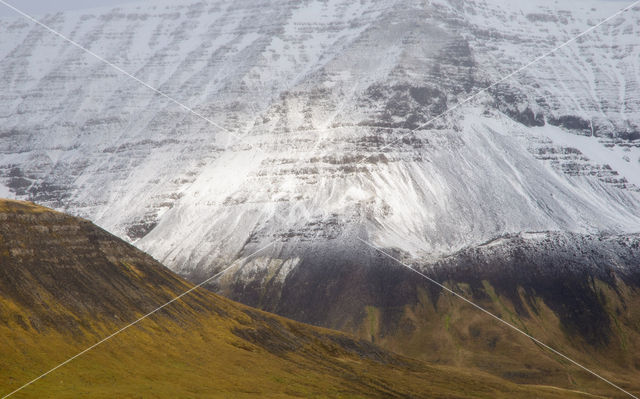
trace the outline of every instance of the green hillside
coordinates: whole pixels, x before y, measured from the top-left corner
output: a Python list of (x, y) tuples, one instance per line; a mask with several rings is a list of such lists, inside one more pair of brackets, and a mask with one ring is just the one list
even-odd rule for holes
[[(549, 398), (588, 397), (583, 394), (550, 387), (521, 386), (483, 373), (447, 366), (433, 366), (393, 354), (369, 343), (340, 333), (308, 326), (244, 306), (200, 289), (179, 300), (15, 394), (12, 398), (115, 398), (242, 398), (249, 397), (272, 398), (416, 398)], [(148, 256), (87, 222), (23, 202), (1, 201), (0, 207), (0, 394), (5, 395), (89, 346), (186, 290), (191, 286)]]

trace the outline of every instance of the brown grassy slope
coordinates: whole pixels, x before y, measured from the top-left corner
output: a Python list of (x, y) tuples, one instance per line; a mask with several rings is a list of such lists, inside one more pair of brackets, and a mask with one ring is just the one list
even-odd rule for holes
[[(606, 282), (596, 275), (586, 276), (541, 276), (542, 284), (523, 272), (523, 279), (503, 274), (503, 268), (483, 274), (480, 268), (434, 277), (460, 294), (635, 394), (640, 395), (640, 288), (634, 280), (619, 273), (608, 274)], [(415, 299), (401, 306), (365, 306), (359, 324), (343, 329), (387, 349), (431, 363), (477, 369), (517, 383), (544, 384), (579, 390), (610, 397), (628, 397), (610, 386), (538, 345), (526, 337), (512, 330), (455, 297), (442, 291), (427, 281), (416, 281)], [(411, 273), (409, 279), (416, 280)]]
[[(370, 398), (374, 397), (493, 398), (553, 398), (586, 397), (578, 393), (546, 387), (523, 387), (482, 373), (446, 366), (435, 367), (387, 352), (371, 344), (339, 333), (308, 326), (237, 304), (204, 290), (197, 290), (12, 396), (16, 398), (67, 397), (111, 398), (116, 397), (147, 398), (237, 398), (250, 397), (285, 398), (301, 397)], [(188, 284), (148, 256), (87, 222), (25, 203), (0, 200), (0, 395), (4, 395), (189, 288)]]

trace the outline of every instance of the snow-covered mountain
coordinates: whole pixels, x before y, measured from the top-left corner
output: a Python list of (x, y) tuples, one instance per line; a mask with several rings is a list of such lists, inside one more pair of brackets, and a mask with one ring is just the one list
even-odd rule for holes
[[(565, 231), (577, 233), (623, 233), (640, 231), (640, 7), (633, 8), (465, 104), (459, 103), (624, 7), (626, 2), (585, 0), (511, 2), (498, 0), (352, 1), (194, 1), (184, 0), (48, 15), (41, 21), (225, 128), (216, 127), (23, 18), (0, 19), (0, 196), (32, 200), (88, 218), (138, 246), (185, 276), (199, 279), (273, 241), (277, 244), (234, 276), (248, 281), (283, 280), (305, 257), (347, 252), (366, 239), (382, 247), (400, 250), (408, 257), (433, 260), (505, 234), (532, 231)], [(425, 125), (434, 117), (455, 106), (454, 112)]]

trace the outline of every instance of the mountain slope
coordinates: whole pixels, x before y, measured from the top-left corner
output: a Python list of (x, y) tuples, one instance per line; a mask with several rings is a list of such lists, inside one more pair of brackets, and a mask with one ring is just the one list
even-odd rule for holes
[[(485, 339), (483, 331), (493, 331), (488, 323), (480, 331), (466, 312), (449, 332), (447, 319), (459, 310), (439, 304), (441, 295), (423, 296), (428, 287), (359, 242), (363, 238), (415, 265), (500, 314), (508, 314), (544, 339), (594, 367), (604, 364), (625, 387), (637, 380), (637, 360), (625, 351), (637, 341), (637, 248), (621, 259), (615, 253), (628, 251), (615, 241), (633, 240), (640, 228), (639, 15), (637, 6), (462, 106), (462, 101), (627, 5), (618, 1), (397, 1), (246, 1), (228, 2), (209, 1), (172, 3), (50, 15), (43, 21), (228, 129), (245, 137), (242, 141), (187, 113), (47, 33), (20, 20), (0, 20), (1, 119), (0, 144), (0, 194), (37, 201), (85, 217), (136, 245), (195, 283), (203, 280), (235, 261), (237, 266), (209, 287), (229, 297), (306, 322), (345, 330), (410, 355), (455, 365), (467, 364), (513, 380), (600, 389), (592, 381), (574, 373), (517, 337), (499, 335)], [(504, 351), (487, 363), (493, 345), (507, 342)], [(248, 254), (273, 241), (274, 248), (249, 259)], [(450, 107), (456, 110), (426, 126), (421, 126)], [(556, 294), (568, 288), (581, 299)], [(520, 363), (522, 350), (535, 363)], [(428, 346), (442, 338), (441, 349)], [(451, 360), (450, 347), (460, 352)]]
[[(549, 388), (524, 387), (472, 371), (447, 367), (434, 367), (389, 353), (363, 341), (357, 341), (345, 335), (304, 325), (237, 304), (204, 290), (197, 290), (17, 393), (13, 397), (160, 397), (448, 397), (587, 397), (577, 393)], [(191, 286), (146, 255), (87, 222), (27, 203), (2, 200), (0, 204), (0, 316), (0, 384), (5, 394), (187, 289)]]
[[(214, 288), (245, 303), (302, 321), (345, 331), (402, 354), (440, 364), (471, 367), (520, 383), (545, 384), (614, 396), (602, 382), (544, 350), (529, 339), (515, 332), (364, 244), (346, 253), (333, 256), (319, 253), (305, 257), (303, 264), (280, 281), (276, 272), (244, 268), (226, 275)], [(639, 392), (640, 365), (640, 237), (636, 235), (584, 235), (552, 232), (536, 232), (499, 237), (482, 245), (470, 247), (437, 262), (413, 263), (418, 270), (589, 368), (633, 392)], [(394, 257), (410, 262), (410, 254), (392, 251)], [(243, 274), (249, 274), (256, 285), (246, 285), (247, 277)]]
[(637, 232), (640, 222), (638, 120), (637, 9), (631, 10), (434, 123), (412, 132), (430, 119), (621, 8), (623, 2), (537, 0), (524, 4), (494, 0), (464, 2), (439, 0), (426, 2), (346, 1), (266, 2), (264, 1), (159, 3), (150, 9), (135, 5), (47, 16), (43, 21), (235, 133), (245, 135), (243, 141), (192, 115), (47, 32), (21, 20), (3, 19), (0, 63), (3, 88), (0, 143), (3, 192), (8, 196), (33, 200), (86, 217), (115, 234), (128, 239), (182, 275), (197, 279), (275, 239), (283, 251), (274, 257), (293, 268), (304, 251), (299, 245), (310, 240), (347, 247), (364, 234), (383, 247), (403, 249), (418, 258), (443, 256), (503, 234), (525, 231), (555, 230), (588, 233), (602, 231)]

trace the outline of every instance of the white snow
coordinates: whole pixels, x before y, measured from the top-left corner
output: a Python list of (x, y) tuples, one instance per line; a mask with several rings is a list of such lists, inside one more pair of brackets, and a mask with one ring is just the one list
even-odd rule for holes
[[(398, 248), (420, 257), (434, 257), (508, 233), (549, 230), (630, 232), (640, 230), (640, 194), (587, 175), (575, 176), (562, 172), (562, 163), (535, 158), (540, 148), (577, 148), (588, 166), (607, 165), (640, 188), (640, 147), (634, 144), (605, 147), (610, 141), (580, 135), (551, 126), (529, 128), (496, 111), (487, 95), (438, 122), (442, 128), (408, 134), (421, 145), (393, 141), (408, 129), (382, 129), (390, 122), (406, 123), (406, 117), (393, 109), (405, 107), (402, 87), (443, 89), (450, 105), (467, 97), (461, 82), (465, 72), (450, 65), (452, 52), (468, 43), (475, 87), (494, 82), (619, 9), (624, 2), (591, 0), (507, 2), (498, 0), (408, 2), (327, 0), (275, 1), (259, 8), (254, 1), (164, 1), (150, 8), (137, 5), (73, 12), (45, 18), (52, 26), (231, 131), (247, 137), (241, 142), (46, 32), (16, 19), (0, 19), (0, 196), (11, 196), (9, 171), (16, 167), (32, 178), (34, 187), (43, 181), (60, 187), (70, 197), (45, 203), (88, 218), (141, 247), (176, 270), (187, 273), (215, 269), (274, 239), (293, 255), (288, 259), (255, 261), (254, 267), (278, 268), (280, 280), (297, 264), (296, 245), (315, 241), (346, 245), (357, 230), (381, 246)], [(553, 116), (577, 116), (617, 133), (640, 122), (640, 70), (639, 13), (633, 10), (500, 85), (523, 95), (522, 103), (538, 113), (545, 102)], [(130, 231), (132, 226), (158, 223), (142, 240)], [(392, 143), (381, 162), (360, 159), (379, 156), (384, 143)]]

